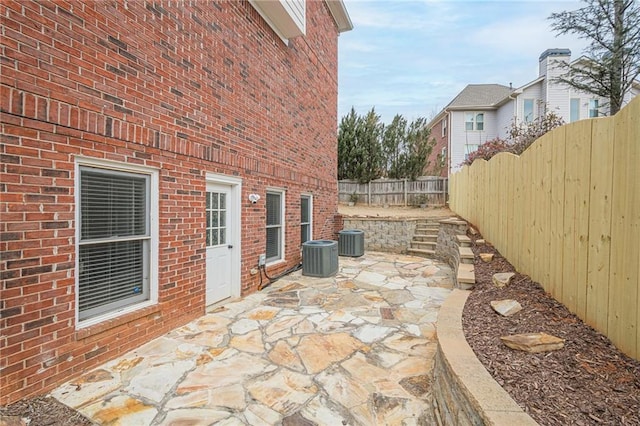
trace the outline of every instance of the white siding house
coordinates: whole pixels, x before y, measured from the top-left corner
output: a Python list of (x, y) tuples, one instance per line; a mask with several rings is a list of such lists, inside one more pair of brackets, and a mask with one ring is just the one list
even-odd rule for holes
[[(458, 171), (466, 156), (481, 144), (497, 137), (505, 139), (512, 123), (530, 122), (552, 111), (567, 123), (587, 118), (608, 115), (608, 108), (602, 107), (608, 103), (606, 99), (586, 93), (579, 92), (557, 80), (563, 73), (562, 63), (570, 63), (571, 55), (570, 49), (548, 49), (539, 56), (539, 74), (537, 78), (517, 89), (497, 84), (471, 84), (466, 87), (430, 122), (429, 127), (447, 118), (449, 123), (448, 148), (449, 157), (447, 161), (449, 174)], [(640, 93), (640, 82), (636, 82), (625, 95), (624, 105)], [(579, 58), (571, 64), (577, 64), (585, 58)]]

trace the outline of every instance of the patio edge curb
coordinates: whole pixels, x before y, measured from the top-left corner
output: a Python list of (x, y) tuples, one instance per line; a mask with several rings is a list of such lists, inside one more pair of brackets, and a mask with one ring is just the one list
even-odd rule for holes
[(480, 362), (467, 342), (462, 329), (462, 312), (470, 291), (454, 289), (440, 309), (437, 322), (437, 332), (438, 346), (435, 360), (432, 404), (435, 417), (438, 425), (462, 424), (513, 425), (537, 425), (492, 377)]

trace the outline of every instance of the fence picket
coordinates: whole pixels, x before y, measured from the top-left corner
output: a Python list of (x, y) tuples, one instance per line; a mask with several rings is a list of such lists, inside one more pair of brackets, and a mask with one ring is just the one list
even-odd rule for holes
[(360, 184), (354, 181), (342, 180), (338, 182), (338, 188), (339, 202), (344, 203), (349, 202), (352, 194), (358, 195), (358, 202), (373, 205), (392, 205), (397, 206), (416, 205), (420, 204), (420, 196), (426, 196), (426, 203), (430, 205), (443, 205), (447, 202), (448, 184), (447, 178), (435, 177), (422, 177), (415, 181), (383, 179), (374, 180), (369, 183)]
[(451, 176), (450, 206), (454, 212), (476, 225), (486, 238), (523, 274), (528, 274), (556, 298), (586, 322), (609, 337), (616, 346), (630, 356), (640, 360), (640, 166), (640, 96), (613, 117), (583, 120), (555, 129), (536, 142), (519, 157), (501, 154), (487, 162), (480, 160)]

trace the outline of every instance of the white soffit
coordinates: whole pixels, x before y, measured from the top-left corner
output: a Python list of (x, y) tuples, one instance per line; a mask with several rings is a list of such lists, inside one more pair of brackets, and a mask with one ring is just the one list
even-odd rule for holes
[(291, 38), (306, 34), (306, 5), (305, 0), (249, 0), (250, 3), (260, 14), (281, 38), (286, 41)]

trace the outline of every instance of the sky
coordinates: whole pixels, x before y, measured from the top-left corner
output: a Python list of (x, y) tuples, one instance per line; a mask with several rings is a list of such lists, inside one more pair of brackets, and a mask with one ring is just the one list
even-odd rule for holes
[(389, 123), (397, 113), (410, 121), (420, 117), (431, 119), (453, 99), (467, 84), (494, 83), (517, 87), (536, 79), (538, 75), (538, 58), (547, 48), (570, 48), (573, 58), (579, 57), (587, 43), (573, 35), (557, 36), (552, 32), (548, 18), (551, 13), (578, 9), (582, 5), (576, 1), (516, 0), (501, 1), (491, 0), (372, 0), (343, 0), (354, 26), (353, 30), (341, 34), (339, 38), (339, 88), (338, 115), (339, 119), (348, 113), (353, 105), (358, 114), (366, 114), (373, 106), (383, 122)]

